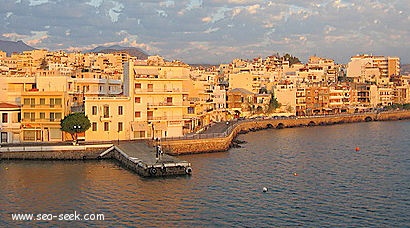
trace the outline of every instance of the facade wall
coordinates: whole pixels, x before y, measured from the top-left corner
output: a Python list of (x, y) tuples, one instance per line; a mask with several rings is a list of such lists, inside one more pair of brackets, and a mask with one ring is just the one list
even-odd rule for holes
[(91, 127), (85, 133), (86, 141), (104, 141), (127, 140), (132, 138), (131, 126), (133, 110), (131, 99), (124, 97), (98, 97), (94, 98), (87, 98), (85, 104), (85, 114), (90, 119)]
[(67, 93), (63, 92), (28, 91), (23, 93), (21, 98), (22, 100), (21, 114), (22, 120), (21, 122), (22, 126), (22, 141), (63, 141), (63, 136), (60, 127), (60, 122), (69, 112), (69, 102)]

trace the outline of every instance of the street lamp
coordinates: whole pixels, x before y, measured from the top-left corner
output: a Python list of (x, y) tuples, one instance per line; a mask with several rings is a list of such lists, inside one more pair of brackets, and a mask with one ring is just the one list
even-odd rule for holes
[(74, 141), (74, 145), (78, 145), (78, 135), (77, 135), (80, 130), (81, 130), (81, 126), (79, 125), (74, 125), (73, 127), (75, 135), (74, 137), (75, 137)]

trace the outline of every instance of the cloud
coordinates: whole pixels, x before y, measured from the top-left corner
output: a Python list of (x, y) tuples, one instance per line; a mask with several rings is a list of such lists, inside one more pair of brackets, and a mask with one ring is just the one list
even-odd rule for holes
[(50, 1), (46, 0), (29, 0), (30, 3), (29, 6), (37, 6), (48, 3)]
[(96, 45), (111, 44), (140, 47), (169, 58), (183, 59), (201, 62), (229, 62), (231, 57), (247, 57), (268, 55), (278, 52), (289, 52), (304, 60), (311, 54), (324, 54), (340, 62), (345, 62), (359, 50), (382, 54), (394, 52), (410, 64), (410, 52), (405, 44), (410, 43), (410, 30), (404, 28), (410, 27), (410, 4), (405, 0), (386, 1), (376, 0), (315, 0), (311, 1), (301, 0), (277, 0), (273, 1), (249, 0), (162, 0), (158, 1), (148, 0), (72, 0), (68, 1), (58, 0), (3, 0), (0, 9), (0, 29), (3, 39), (30, 41), (34, 46), (51, 49), (60, 49), (88, 48)]
[(260, 5), (258, 4), (257, 4), (247, 7), (247, 11), (251, 14), (256, 14), (258, 9), (260, 9)]
[(30, 35), (25, 35), (14, 33), (8, 33), (2, 34), (2, 36), (11, 40), (15, 41), (22, 40), (29, 45), (37, 45), (42, 43), (42, 41), (48, 38), (47, 31), (31, 31)]

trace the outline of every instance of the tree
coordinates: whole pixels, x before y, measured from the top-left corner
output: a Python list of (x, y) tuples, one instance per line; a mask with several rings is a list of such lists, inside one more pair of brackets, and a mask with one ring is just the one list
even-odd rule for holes
[(79, 112), (77, 113), (73, 113), (69, 114), (62, 119), (60, 123), (62, 131), (70, 133), (73, 139), (75, 144), (77, 144), (78, 140), (78, 133), (80, 133), (84, 132), (89, 129), (91, 125), (90, 121), (84, 112)]
[(271, 97), (268, 110), (270, 112), (272, 112), (278, 108), (282, 107), (280, 106), (282, 105), (278, 102), (277, 98), (275, 98), (273, 93), (271, 93)]
[(44, 58), (41, 59), (40, 69), (43, 70), (48, 70), (49, 68), (47, 60)]
[(301, 62), (298, 58), (287, 53), (282, 57), (287, 61), (289, 61), (290, 66), (297, 63), (301, 63)]

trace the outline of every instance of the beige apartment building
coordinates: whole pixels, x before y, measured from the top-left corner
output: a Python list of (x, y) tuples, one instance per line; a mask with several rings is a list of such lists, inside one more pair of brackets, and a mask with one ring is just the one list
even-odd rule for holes
[(352, 78), (353, 82), (358, 83), (364, 83), (375, 82), (379, 85), (390, 85), (390, 77), (400, 75), (400, 59), (397, 57), (384, 56), (362, 55), (356, 55), (358, 56), (353, 56), (348, 64), (347, 71), (347, 77)]
[(85, 137), (87, 141), (102, 141), (125, 140), (129, 140), (135, 138), (140, 138), (139, 135), (135, 136), (133, 130), (136, 126), (131, 125), (133, 117), (133, 111), (132, 102), (129, 97), (106, 97), (87, 97), (85, 101), (85, 112), (90, 121), (91, 125), (90, 129), (85, 132)]
[(37, 89), (33, 89), (29, 91), (23, 92), (21, 96), (22, 101), (21, 112), (22, 118), (21, 122), (22, 130), (22, 141), (61, 141), (65, 139), (63, 133), (60, 129), (60, 122), (69, 112), (69, 101), (67, 92), (51, 91), (40, 91)]
[(281, 105), (281, 106), (278, 111), (284, 113), (288, 115), (296, 115), (297, 105), (296, 103), (297, 99), (296, 100), (297, 94), (297, 89), (292, 85), (284, 84), (280, 84), (274, 87), (274, 96)]
[(182, 136), (185, 123), (184, 115), (189, 106), (184, 100), (188, 92), (184, 89), (183, 84), (189, 77), (189, 70), (188, 66), (177, 62), (165, 62), (161, 57), (153, 56), (145, 61), (138, 61), (125, 64), (124, 77), (124, 95), (131, 98), (133, 116), (130, 120), (132, 128), (131, 139), (142, 138), (154, 138), (175, 137)]

